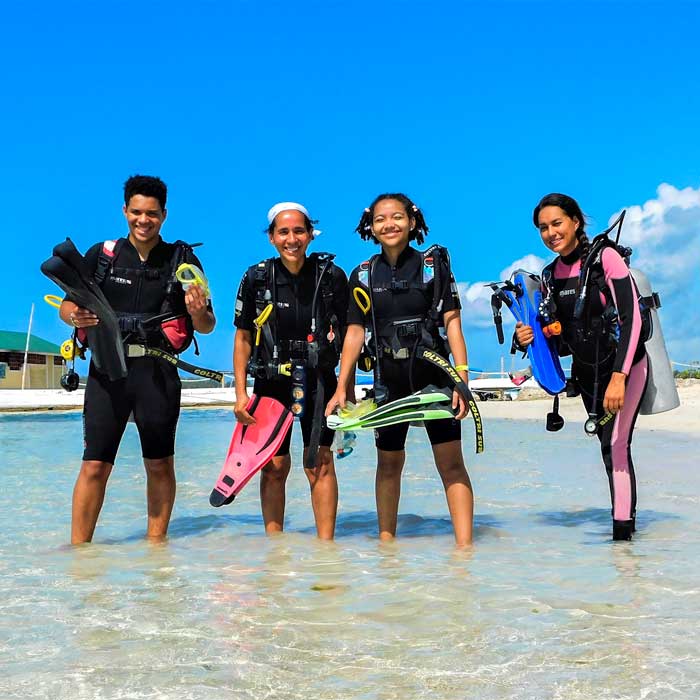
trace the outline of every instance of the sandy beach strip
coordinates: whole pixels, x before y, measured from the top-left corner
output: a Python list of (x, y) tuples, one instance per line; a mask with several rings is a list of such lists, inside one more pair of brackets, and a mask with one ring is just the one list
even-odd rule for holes
[[(0, 412), (14, 412), (82, 410), (84, 398), (84, 389), (79, 389), (73, 392), (67, 392), (61, 389), (30, 389), (22, 390), (9, 389), (0, 391)], [(181, 407), (207, 406), (232, 406), (235, 402), (234, 388), (201, 388), (197, 389), (182, 389)]]
[[(681, 403), (679, 407), (668, 412), (652, 415), (638, 415), (636, 430), (659, 430), (688, 433), (700, 433), (700, 380), (687, 379), (676, 381)], [(490, 418), (499, 418), (521, 420), (541, 420), (544, 425), (546, 414), (552, 410), (552, 399), (539, 391), (530, 398), (522, 396), (515, 401), (490, 401), (478, 403), (480, 412), (485, 422)], [(583, 423), (586, 419), (587, 415), (580, 397), (568, 398), (561, 395), (559, 412), (566, 421)]]
[[(677, 409), (660, 414), (638, 416), (637, 428), (641, 430), (659, 430), (690, 433), (700, 433), (700, 380), (678, 380), (678, 388), (681, 404)], [(80, 389), (70, 393), (63, 390), (9, 390), (0, 390), (0, 413), (82, 410), (84, 390)], [(516, 420), (544, 420), (552, 405), (552, 399), (540, 391), (525, 392), (515, 401), (490, 400), (477, 402), (483, 419), (496, 418)], [(200, 388), (196, 389), (183, 389), (181, 403), (182, 407), (232, 407), (236, 399), (233, 388)], [(560, 413), (566, 421), (585, 422), (586, 416), (580, 397), (568, 398), (561, 396), (560, 401)]]

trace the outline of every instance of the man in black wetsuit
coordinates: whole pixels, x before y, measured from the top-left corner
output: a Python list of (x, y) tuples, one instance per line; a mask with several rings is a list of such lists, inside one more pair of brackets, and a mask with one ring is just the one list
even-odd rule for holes
[[(190, 285), (186, 293), (172, 278), (177, 261), (201, 265), (187, 245), (165, 243), (159, 234), (166, 217), (167, 187), (159, 178), (137, 175), (128, 179), (124, 186), (124, 213), (129, 230), (128, 238), (97, 243), (87, 251), (86, 261), (119, 319), (122, 337), (114, 342), (124, 342), (128, 376), (112, 382), (91, 364), (85, 394), (83, 417), (85, 446), (81, 468), (73, 493), (71, 542), (75, 544), (91, 541), (104, 498), (106, 486), (126, 424), (132, 414), (139, 433), (147, 479), (148, 522), (147, 537), (161, 540), (166, 534), (175, 498), (174, 443), (180, 405), (180, 381), (176, 366), (159, 359), (142, 355), (144, 346), (156, 347), (171, 353), (182, 352), (190, 343), (193, 332), (210, 333), (215, 326), (215, 318), (204, 291), (198, 285)], [(63, 321), (78, 329), (98, 325), (99, 319), (90, 310), (79, 306), (67, 296), (58, 312)], [(147, 322), (157, 316), (156, 324)]]

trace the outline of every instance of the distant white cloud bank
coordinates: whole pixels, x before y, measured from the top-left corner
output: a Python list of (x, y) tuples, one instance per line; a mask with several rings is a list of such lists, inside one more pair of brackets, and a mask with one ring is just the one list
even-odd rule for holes
[[(625, 207), (627, 211), (620, 242), (633, 248), (632, 266), (644, 271), (654, 288), (661, 295), (662, 307), (660, 313), (664, 333), (671, 358), (678, 362), (700, 361), (700, 188), (696, 189), (690, 187), (680, 190), (665, 182), (658, 187), (656, 197), (641, 204), (631, 204)], [(458, 284), (463, 305), (463, 322), (469, 340), (469, 328), (484, 329), (493, 324), (490, 302), (491, 290), (485, 286), (487, 280), (473, 283), (462, 282)], [(510, 263), (497, 277), (498, 281), (507, 279), (515, 269), (520, 268), (539, 273), (546, 261), (532, 253)], [(509, 313), (504, 310), (504, 321), (510, 323)], [(610, 224), (618, 216), (618, 212), (610, 217)]]

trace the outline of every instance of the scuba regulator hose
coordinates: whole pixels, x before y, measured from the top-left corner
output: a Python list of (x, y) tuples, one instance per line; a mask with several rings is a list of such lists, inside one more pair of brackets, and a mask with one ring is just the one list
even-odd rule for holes
[(335, 255), (329, 254), (325, 259), (325, 263), (318, 276), (312, 300), (312, 310), (311, 331), (308, 338), (309, 349), (313, 354), (313, 361), (316, 371), (316, 390), (311, 434), (304, 465), (308, 469), (314, 469), (317, 464), (321, 435), (324, 425), (325, 387), (318, 366), (318, 341), (316, 335), (318, 331), (317, 308), (318, 293), (320, 289), (323, 276), (332, 264)]
[[(581, 321), (586, 305), (590, 273), (593, 265), (598, 256), (598, 251), (606, 244), (609, 234), (617, 227), (615, 242), (617, 246), (621, 233), (622, 226), (627, 210), (623, 210), (614, 222), (600, 234), (596, 235), (589, 250), (586, 260), (579, 273), (579, 288), (574, 308), (574, 320)], [(614, 414), (607, 412), (602, 417), (597, 414), (596, 409), (599, 392), (600, 332), (599, 324), (592, 324), (594, 327), (595, 347), (594, 378), (592, 405), (592, 410), (584, 424), (584, 432), (589, 436), (595, 436), (601, 428), (614, 418)]]
[[(369, 304), (370, 309), (372, 328), (372, 333), (375, 347), (376, 359), (374, 369), (374, 385), (373, 390), (376, 403), (380, 405), (388, 400), (388, 388), (382, 383), (381, 370), (381, 363), (379, 355), (379, 337), (377, 333), (376, 316), (374, 306), (370, 298)], [(372, 257), (368, 266), (368, 285), (370, 296), (372, 293), (372, 272), (378, 256), (376, 255)]]
[[(409, 371), (409, 379), (412, 385), (413, 364), (417, 352), (419, 358), (429, 362), (446, 373), (454, 388), (460, 395), (469, 409), (473, 419), (475, 432), (475, 452), (479, 455), (484, 449), (483, 423), (475, 399), (466, 382), (462, 379), (454, 366), (445, 358), (421, 342), (420, 335), (413, 349)], [(428, 313), (428, 317), (432, 328), (427, 329), (428, 333), (439, 326), (439, 318), (443, 301), (442, 248), (435, 246), (433, 252), (434, 272), (433, 302)], [(449, 270), (449, 257), (447, 257), (448, 268)]]

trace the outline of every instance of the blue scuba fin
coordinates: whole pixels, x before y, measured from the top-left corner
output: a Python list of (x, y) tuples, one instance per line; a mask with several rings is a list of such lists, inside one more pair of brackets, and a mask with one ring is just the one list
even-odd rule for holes
[(555, 345), (552, 340), (546, 337), (543, 332), (539, 309), (542, 298), (540, 278), (532, 273), (520, 269), (513, 272), (510, 281), (488, 285), (494, 290), (494, 297), (505, 303), (516, 320), (532, 327), (534, 336), (533, 342), (527, 347), (527, 355), (532, 368), (533, 377), (544, 390), (551, 395), (556, 395), (565, 389), (566, 381)]

